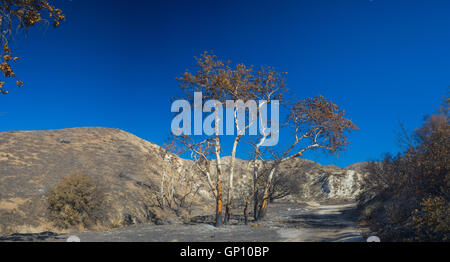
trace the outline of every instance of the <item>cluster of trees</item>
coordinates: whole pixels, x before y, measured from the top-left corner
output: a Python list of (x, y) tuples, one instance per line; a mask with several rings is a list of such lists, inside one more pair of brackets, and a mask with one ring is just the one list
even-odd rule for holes
[(450, 140), (449, 111), (450, 99), (446, 98), (438, 112), (426, 118), (423, 125), (410, 136), (405, 131), (400, 141), (405, 145), (405, 150), (395, 156), (388, 155), (380, 162), (372, 162), (368, 168), (368, 174), (365, 185), (366, 189), (360, 200), (360, 206), (363, 211), (363, 221), (385, 241), (450, 241), (450, 235), (450, 160)]
[[(240, 144), (244, 139), (245, 131), (258, 124), (256, 120), (249, 116), (245, 124), (235, 120), (233, 124), (237, 132), (231, 144), (231, 158), (227, 169), (223, 160), (223, 148), (226, 141), (219, 132), (221, 121), (217, 108), (227, 107), (226, 100), (241, 101), (245, 106), (232, 108), (235, 116), (241, 113), (246, 114), (247, 102), (252, 101), (264, 101), (257, 106), (258, 112), (265, 106), (275, 102), (280, 103), (285, 109), (279, 112), (286, 112), (286, 121), (279, 127), (289, 129), (291, 141), (283, 141), (288, 145), (284, 150), (280, 147), (263, 147), (264, 143), (274, 134), (268, 132), (253, 136), (246, 136), (247, 142), (252, 145), (250, 152), (244, 152), (252, 156), (252, 184), (249, 188), (244, 211), (245, 220), (248, 221), (250, 207), (253, 202), (253, 216), (255, 220), (263, 219), (267, 211), (271, 192), (274, 197), (274, 189), (279, 188), (279, 180), (273, 179), (280, 164), (293, 158), (300, 157), (307, 151), (320, 149), (330, 152), (337, 152), (344, 149), (348, 143), (346, 134), (357, 127), (345, 115), (345, 111), (335, 104), (321, 96), (300, 100), (288, 99), (285, 78), (286, 73), (280, 73), (269, 67), (257, 68), (243, 64), (232, 65), (230, 61), (222, 61), (212, 54), (205, 51), (197, 60), (197, 70), (193, 73), (187, 71), (178, 79), (180, 87), (185, 93), (185, 98), (195, 107), (193, 92), (202, 92), (204, 99), (214, 101), (214, 105), (210, 111), (214, 117), (213, 128), (216, 132), (210, 136), (202, 135), (189, 136), (183, 135), (173, 137), (177, 144), (190, 153), (196, 167), (203, 176), (212, 194), (216, 200), (216, 226), (229, 223), (231, 217), (233, 204), (233, 184), (234, 180), (236, 155)], [(226, 189), (227, 195), (225, 204), (223, 198), (224, 182), (227, 182)], [(272, 115), (268, 117), (270, 123)]]

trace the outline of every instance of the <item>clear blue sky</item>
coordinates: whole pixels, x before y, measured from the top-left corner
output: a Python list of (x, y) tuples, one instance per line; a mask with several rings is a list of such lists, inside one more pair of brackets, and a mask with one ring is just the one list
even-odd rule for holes
[(398, 150), (395, 131), (399, 129), (399, 120), (410, 130), (420, 125), (423, 116), (435, 110), (450, 83), (450, 1), (383, 0), (245, 1), (155, 1), (133, 0), (123, 1), (101, 0), (62, 0), (53, 2), (67, 13), (67, 20), (57, 29), (41, 27), (30, 31), (27, 39), (18, 35), (15, 44), (18, 53), (22, 58), (15, 68), (18, 76), (26, 83), (21, 89), (9, 86), (10, 95), (0, 97), (0, 131), (13, 130), (34, 130), (89, 126), (99, 126), (119, 128), (161, 145), (170, 131), (171, 115), (169, 98), (180, 93), (175, 78), (194, 65), (193, 56), (197, 56), (205, 50), (212, 51), (221, 58), (257, 65), (270, 65), (281, 71), (288, 71), (288, 87), (300, 98), (322, 94), (346, 109), (349, 116), (361, 129), (350, 136), (351, 146), (337, 157), (314, 153), (305, 156), (323, 164), (334, 164), (342, 167), (352, 163), (380, 157), (384, 152), (394, 152)]

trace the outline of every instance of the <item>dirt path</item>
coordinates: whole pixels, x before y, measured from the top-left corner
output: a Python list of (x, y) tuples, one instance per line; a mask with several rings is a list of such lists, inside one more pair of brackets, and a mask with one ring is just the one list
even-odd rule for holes
[(217, 228), (207, 223), (178, 224), (166, 225), (153, 225), (147, 224), (135, 225), (124, 228), (105, 231), (83, 232), (76, 232), (69, 234), (48, 234), (14, 235), (0, 240), (7, 241), (65, 241), (69, 235), (76, 235), (83, 241), (163, 241), (167, 242), (184, 241), (259, 241), (362, 241), (363, 230), (358, 227), (353, 215), (355, 204), (351, 203), (320, 204), (314, 203), (302, 204), (284, 203), (273, 203), (269, 208), (266, 220), (257, 224), (244, 225), (236, 220), (236, 224)]
[(320, 204), (310, 203), (312, 204), (302, 208), (290, 210), (289, 208), (280, 209), (280, 214), (285, 216), (286, 220), (281, 223), (284, 227), (277, 230), (278, 235), (285, 241), (311, 241), (315, 242), (320, 241), (332, 241), (345, 242), (364, 241), (362, 236), (365, 229), (358, 227), (354, 214), (355, 204), (351, 203), (329, 204)]

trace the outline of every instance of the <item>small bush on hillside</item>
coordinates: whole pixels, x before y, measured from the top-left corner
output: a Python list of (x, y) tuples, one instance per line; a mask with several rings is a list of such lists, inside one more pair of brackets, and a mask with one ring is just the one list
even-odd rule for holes
[(81, 173), (75, 173), (65, 178), (49, 190), (47, 198), (50, 215), (51, 220), (59, 227), (64, 228), (69, 228), (74, 226), (87, 228), (99, 222), (103, 216), (103, 208), (102, 208), (104, 197), (98, 186), (89, 176)]

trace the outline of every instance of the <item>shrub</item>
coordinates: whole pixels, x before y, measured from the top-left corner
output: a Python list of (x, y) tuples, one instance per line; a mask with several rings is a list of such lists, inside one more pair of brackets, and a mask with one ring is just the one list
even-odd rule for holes
[(101, 220), (103, 216), (103, 207), (104, 198), (103, 194), (96, 183), (87, 175), (80, 173), (73, 173), (72, 175), (62, 178), (64, 179), (50, 189), (47, 196), (50, 218), (58, 227), (65, 228), (73, 227), (75, 226), (88, 228)]
[(417, 230), (416, 235), (416, 240), (423, 241), (450, 241), (450, 213), (449, 204), (444, 197), (431, 197), (423, 200), (421, 204), (421, 208), (413, 211), (412, 219)]
[(422, 127), (416, 130), (412, 136), (405, 135), (406, 146), (404, 151), (395, 156), (386, 156), (383, 161), (370, 163), (367, 170), (369, 174), (366, 179), (364, 192), (360, 197), (360, 206), (362, 210), (362, 219), (385, 241), (449, 241), (450, 231), (449, 205), (450, 201), (450, 127), (449, 123), (450, 117), (449, 112), (450, 100), (445, 100), (439, 113), (433, 115), (427, 118)]

